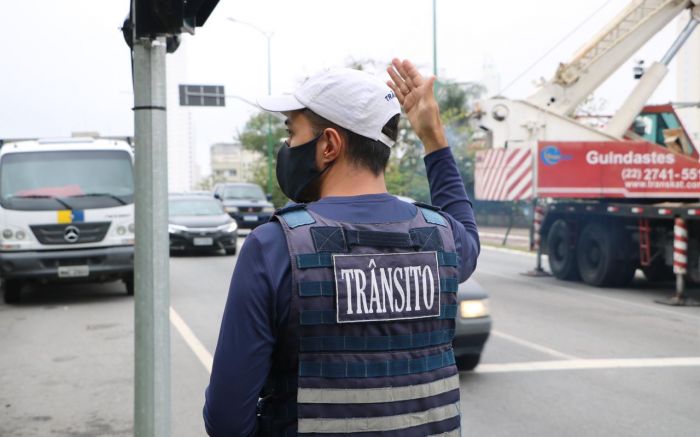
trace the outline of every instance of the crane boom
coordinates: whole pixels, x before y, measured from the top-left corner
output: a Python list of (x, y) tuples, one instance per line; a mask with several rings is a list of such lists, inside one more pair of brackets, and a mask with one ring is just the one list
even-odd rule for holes
[(544, 84), (526, 100), (532, 104), (544, 108), (551, 112), (562, 115), (571, 115), (577, 106), (597, 88), (644, 44), (683, 11), (700, 2), (700, 0), (635, 0), (628, 6), (588, 44), (578, 51), (571, 61), (560, 65), (552, 79)]

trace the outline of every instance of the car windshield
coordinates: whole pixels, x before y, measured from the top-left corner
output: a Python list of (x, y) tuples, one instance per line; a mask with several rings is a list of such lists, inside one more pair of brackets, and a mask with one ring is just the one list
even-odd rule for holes
[(5, 155), (0, 163), (0, 194), (3, 200), (15, 198), (32, 199), (41, 199), (62, 197), (115, 196), (119, 198), (133, 195), (134, 189), (131, 155), (124, 151), (90, 151), (61, 151), (14, 153)]
[(250, 186), (234, 186), (226, 187), (224, 191), (224, 199), (242, 199), (261, 200), (265, 200), (265, 196), (262, 190), (259, 186), (252, 185)]
[(225, 214), (220, 203), (213, 199), (170, 199), (169, 204), (169, 214), (171, 217), (184, 216), (208, 216)]

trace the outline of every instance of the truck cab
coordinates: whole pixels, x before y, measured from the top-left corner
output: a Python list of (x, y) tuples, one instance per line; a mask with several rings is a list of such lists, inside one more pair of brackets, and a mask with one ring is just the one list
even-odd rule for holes
[(81, 138), (53, 140), (3, 141), (0, 150), (0, 276), (3, 280), (4, 298), (8, 304), (20, 301), (22, 287), (29, 281), (45, 283), (57, 281), (81, 281), (100, 282), (114, 280), (124, 280), (128, 294), (133, 294), (134, 210), (133, 152), (131, 146), (124, 140)]

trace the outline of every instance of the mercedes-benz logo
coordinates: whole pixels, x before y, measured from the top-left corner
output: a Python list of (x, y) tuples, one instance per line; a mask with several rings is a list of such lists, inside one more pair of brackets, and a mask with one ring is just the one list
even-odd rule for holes
[(80, 236), (80, 231), (77, 227), (73, 226), (67, 226), (64, 231), (64, 238), (66, 242), (71, 243), (75, 243), (79, 240)]

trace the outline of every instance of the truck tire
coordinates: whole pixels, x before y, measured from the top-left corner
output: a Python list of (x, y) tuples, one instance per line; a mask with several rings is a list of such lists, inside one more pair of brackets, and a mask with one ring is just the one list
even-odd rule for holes
[(19, 303), (21, 299), (21, 290), (23, 285), (21, 281), (15, 279), (13, 280), (7, 280), (7, 279), (3, 281), (3, 290), (4, 302), (8, 304), (12, 304)]
[(550, 270), (556, 278), (564, 280), (577, 280), (579, 277), (577, 268), (574, 231), (568, 223), (562, 219), (558, 219), (552, 225), (547, 235), (547, 246)]
[(620, 280), (620, 269), (624, 267), (624, 261), (619, 260), (615, 254), (615, 248), (620, 249), (620, 230), (615, 227), (605, 226), (603, 224), (594, 222), (586, 225), (581, 233), (577, 246), (577, 253), (578, 269), (582, 279), (587, 284), (598, 287), (604, 287), (613, 285)]

